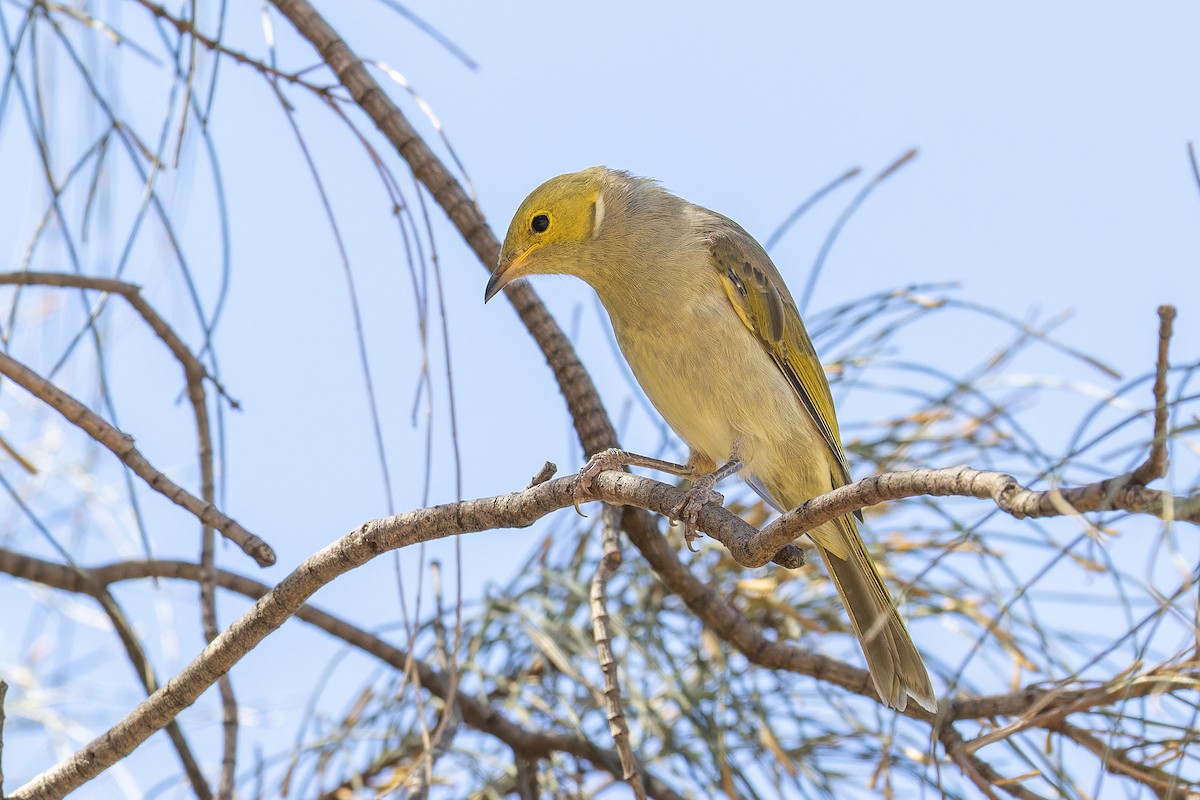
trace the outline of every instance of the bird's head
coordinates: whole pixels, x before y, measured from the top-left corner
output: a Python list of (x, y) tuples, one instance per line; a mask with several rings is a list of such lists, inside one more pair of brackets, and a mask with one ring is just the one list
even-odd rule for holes
[(590, 269), (603, 249), (598, 241), (605, 218), (604, 189), (608, 183), (621, 175), (603, 167), (595, 167), (579, 172), (561, 175), (547, 181), (532, 192), (520, 206), (511, 223), (501, 250), (499, 262), (486, 287), (485, 302), (513, 280), (535, 274), (570, 274), (591, 281)]

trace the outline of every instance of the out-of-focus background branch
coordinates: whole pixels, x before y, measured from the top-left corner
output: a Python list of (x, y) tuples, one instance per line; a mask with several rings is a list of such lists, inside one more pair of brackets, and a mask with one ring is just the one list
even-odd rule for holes
[[(1039, 7), (922, 16), (880, 6), (850, 29), (835, 10), (698, 8), (684, 19), (668, 8), (475, 9), (470, 19), (438, 5), (95, 3), (11, 2), (0, 5), (0, 241), (8, 244), (0, 295), (0, 337), (8, 379), (0, 383), (0, 566), (3, 773), (16, 796), (52, 796), (95, 772), (72, 753), (123, 754), (108, 729), (146, 742), (77, 790), (80, 796), (576, 797), (589, 796), (909, 796), (925, 785), (952, 797), (1191, 797), (1199, 781), (1197, 730), (1197, 466), (1195, 204), (1200, 188), (1188, 143), (1200, 122), (1180, 99), (1180, 65), (1194, 62), (1195, 9), (1160, 9), (1157, 17), (1101, 8), (1085, 20)], [(625, 373), (594, 300), (582, 287), (550, 281), (509, 294), (524, 331), (504, 308), (479, 309), (484, 274), (515, 203), (544, 177), (599, 162), (658, 176), (683, 195), (735, 217), (766, 242), (796, 293), (831, 376), (856, 477), (899, 472), (825, 497), (778, 524), (746, 489), (724, 485), (729, 512), (705, 510), (713, 532), (731, 543), (868, 502), (866, 533), (934, 674), (942, 713), (896, 715), (877, 704), (837, 597), (820, 567), (750, 569), (791, 537), (763, 537), (736, 557), (711, 538), (694, 557), (660, 518), (627, 507), (620, 537), (566, 511), (574, 480), (543, 474), (504, 502), (451, 505), (364, 525), (392, 513), (517, 490), (546, 458), (574, 473), (585, 451), (616, 444), (678, 460), (679, 448)], [(661, 511), (678, 495), (647, 479), (603, 476), (599, 495)], [(441, 518), (436, 534), (513, 524), (533, 526), (374, 554)], [(1180, 318), (1154, 348), (1154, 307), (1176, 304)], [(79, 402), (67, 419), (52, 407), (60, 395)], [(199, 700), (179, 714), (161, 712), (186, 694)], [(322, 612), (302, 601), (320, 585)]]

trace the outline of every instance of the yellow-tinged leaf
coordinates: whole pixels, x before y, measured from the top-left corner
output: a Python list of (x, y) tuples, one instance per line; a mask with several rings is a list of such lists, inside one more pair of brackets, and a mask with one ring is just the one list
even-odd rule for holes
[(720, 663), (724, 663), (725, 651), (720, 639), (707, 629), (701, 631), (701, 642), (702, 648), (708, 658)]
[(917, 763), (926, 765), (934, 763), (932, 753), (910, 746), (903, 746), (900, 751), (909, 759)]
[(1085, 557), (1076, 553), (1068, 551), (1067, 555), (1085, 570), (1095, 573), (1103, 573), (1107, 572), (1106, 567), (1093, 559)]
[(374, 693), (368, 688), (362, 691), (354, 705), (347, 714), (343, 721), (343, 728), (348, 730), (355, 727), (361, 718), (362, 713), (372, 698)]
[(734, 783), (732, 773), (726, 761), (722, 760), (721, 767), (721, 780), (723, 790), (726, 796), (732, 800), (738, 796)]
[(915, 304), (927, 309), (935, 309), (940, 308), (947, 303), (947, 299), (919, 294), (910, 294), (908, 299)]
[(789, 775), (794, 778), (797, 774), (797, 769), (791, 759), (783, 749), (770, 727), (764, 724), (759, 730), (759, 737), (760, 743), (774, 755), (780, 764)]
[(735, 584), (738, 590), (744, 594), (761, 597), (774, 594), (778, 586), (778, 581), (772, 577), (762, 577), (738, 580)]

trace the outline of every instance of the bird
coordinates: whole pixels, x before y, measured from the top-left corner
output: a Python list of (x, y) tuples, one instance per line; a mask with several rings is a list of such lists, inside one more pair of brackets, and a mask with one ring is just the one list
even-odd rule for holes
[[(687, 464), (677, 465), (616, 450), (596, 455), (583, 469), (581, 480), (625, 464), (649, 466), (692, 479), (692, 486), (675, 513), (693, 530), (699, 509), (707, 502), (723, 502), (713, 487), (722, 479), (737, 472), (778, 511), (785, 511), (851, 481), (827, 378), (790, 292), (765, 249), (734, 220), (672, 194), (654, 180), (599, 166), (553, 177), (531, 192), (515, 213), (485, 291), (485, 303), (512, 281), (534, 275), (571, 275), (591, 285), (608, 314), (619, 348), (648, 399), (689, 449)], [(855, 517), (847, 515), (808, 531), (847, 610), (881, 702), (903, 712), (909, 698), (933, 714), (937, 709), (934, 690), (924, 663), (860, 535)]]

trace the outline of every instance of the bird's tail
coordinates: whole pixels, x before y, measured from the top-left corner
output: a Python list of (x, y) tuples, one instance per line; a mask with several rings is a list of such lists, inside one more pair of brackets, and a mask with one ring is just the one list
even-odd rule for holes
[(903, 711), (909, 696), (932, 714), (937, 712), (937, 704), (928, 672), (886, 587), (858, 532), (855, 522), (848, 516), (810, 532), (845, 605), (865, 655), (871, 676), (880, 697), (888, 706)]

